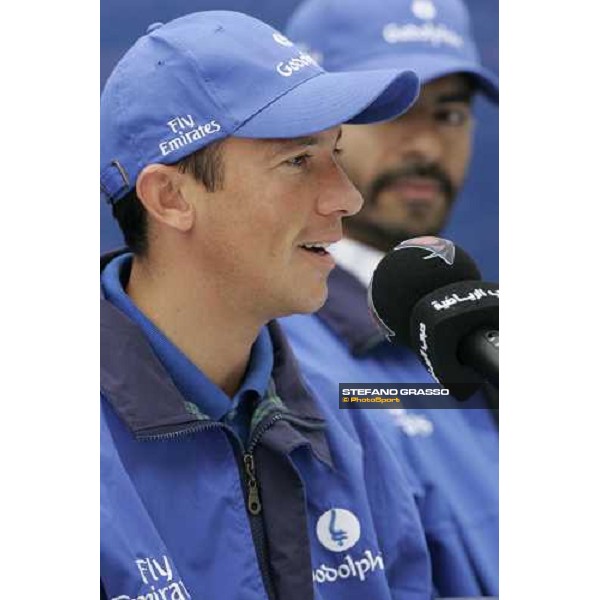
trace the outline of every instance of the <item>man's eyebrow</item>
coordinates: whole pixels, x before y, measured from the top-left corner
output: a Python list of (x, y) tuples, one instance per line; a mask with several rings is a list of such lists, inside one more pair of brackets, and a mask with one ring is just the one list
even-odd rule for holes
[(474, 95), (474, 91), (470, 90), (456, 90), (458, 91), (449, 92), (440, 94), (436, 99), (436, 103), (470, 103)]
[(296, 138), (291, 138), (279, 140), (273, 140), (274, 143), (281, 148), (286, 148), (300, 146), (313, 146), (319, 144), (319, 139), (314, 136), (304, 136)]
[[(295, 138), (279, 139), (272, 139), (268, 140), (271, 147), (269, 154), (272, 156), (291, 150), (295, 148), (306, 147), (318, 145), (321, 141), (318, 137), (309, 135)], [(339, 128), (335, 143), (337, 145), (342, 135), (342, 127)]]

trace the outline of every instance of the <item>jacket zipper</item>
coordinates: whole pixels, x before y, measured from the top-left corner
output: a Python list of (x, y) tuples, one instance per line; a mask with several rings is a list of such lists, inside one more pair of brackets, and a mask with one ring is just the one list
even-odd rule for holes
[(272, 600), (276, 599), (275, 589), (269, 567), (268, 553), (264, 522), (261, 515), (262, 511), (262, 504), (260, 499), (259, 482), (257, 476), (254, 457), (254, 451), (264, 433), (276, 422), (282, 418), (282, 413), (277, 413), (259, 424), (251, 434), (247, 449), (243, 454), (243, 460), (245, 468), (247, 491), (247, 508), (249, 515), (250, 525), (256, 549), (258, 562), (262, 573), (267, 595)]
[(251, 436), (248, 448), (244, 451), (243, 445), (236, 432), (231, 428), (223, 423), (212, 421), (204, 421), (186, 426), (179, 430), (163, 434), (145, 434), (138, 438), (150, 441), (157, 440), (175, 439), (182, 436), (213, 428), (224, 429), (231, 438), (235, 440), (234, 447), (241, 479), (245, 483), (247, 492), (246, 507), (249, 514), (250, 527), (266, 593), (270, 600), (276, 600), (273, 582), (270, 574), (264, 524), (261, 516), (262, 506), (254, 457), (254, 451), (265, 432), (279, 420), (286, 420), (309, 429), (322, 429), (323, 425), (319, 423), (311, 423), (288, 414), (278, 412), (258, 424)]
[(260, 496), (258, 490), (258, 482), (256, 478), (254, 459), (253, 455), (245, 453), (243, 457), (246, 475), (246, 481), (248, 489), (247, 508), (251, 515), (256, 516), (260, 514), (262, 510), (262, 505), (260, 501)]
[(171, 440), (186, 435), (209, 429), (223, 429), (234, 441), (234, 451), (238, 465), (240, 476), (245, 485), (247, 492), (246, 507), (249, 514), (249, 522), (259, 565), (268, 600), (276, 600), (273, 582), (270, 574), (264, 524), (260, 515), (262, 511), (262, 505), (260, 500), (259, 485), (256, 473), (254, 457), (253, 453), (262, 436), (274, 423), (282, 418), (282, 413), (277, 413), (267, 420), (259, 424), (253, 435), (246, 451), (244, 451), (243, 445), (236, 432), (231, 428), (223, 423), (212, 421), (206, 421), (194, 424), (173, 432), (164, 434), (144, 435), (141, 439), (149, 441)]
[(262, 510), (262, 505), (260, 501), (260, 496), (254, 461), (254, 451), (265, 432), (279, 420), (283, 417), (282, 413), (276, 413), (266, 420), (260, 423), (252, 434), (248, 447), (243, 457), (247, 475), (248, 497), (248, 502), (247, 507), (250, 514), (256, 516), (260, 514)]
[(262, 505), (260, 500), (259, 487), (255, 469), (254, 456), (253, 452), (264, 433), (279, 420), (284, 420), (301, 425), (309, 429), (323, 429), (323, 424), (309, 423), (302, 419), (279, 412), (271, 416), (271, 418), (260, 423), (252, 436), (246, 452), (244, 453), (243, 458), (246, 471), (246, 479), (248, 491), (248, 500), (247, 507), (250, 514), (256, 516), (260, 514), (262, 510)]

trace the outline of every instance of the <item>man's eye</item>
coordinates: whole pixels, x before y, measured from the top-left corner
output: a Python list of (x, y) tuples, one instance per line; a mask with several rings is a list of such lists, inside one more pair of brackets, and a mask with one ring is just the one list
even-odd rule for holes
[(304, 153), (293, 157), (285, 161), (285, 164), (295, 167), (302, 167), (306, 165), (311, 155), (307, 153)]
[(333, 152), (336, 157), (342, 155), (344, 151), (342, 148), (336, 147)]
[(469, 117), (469, 111), (465, 109), (444, 109), (446, 110), (441, 110), (436, 113), (436, 118), (440, 123), (452, 126), (459, 126), (464, 125), (467, 121)]

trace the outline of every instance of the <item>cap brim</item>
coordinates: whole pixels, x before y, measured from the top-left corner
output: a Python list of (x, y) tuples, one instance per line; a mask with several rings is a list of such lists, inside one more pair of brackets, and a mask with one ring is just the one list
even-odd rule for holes
[(499, 96), (499, 81), (496, 75), (475, 62), (443, 55), (427, 54), (390, 54), (375, 56), (367, 60), (343, 66), (344, 69), (361, 71), (367, 69), (413, 69), (418, 75), (422, 85), (436, 79), (453, 74), (464, 73), (473, 76), (481, 92), (493, 102), (498, 104)]
[(304, 136), (328, 129), (345, 123), (364, 124), (390, 120), (407, 111), (417, 98), (419, 91), (419, 79), (413, 71), (387, 70), (343, 72), (323, 72), (293, 88), (250, 118), (231, 134), (237, 137), (262, 138), (287, 138)]

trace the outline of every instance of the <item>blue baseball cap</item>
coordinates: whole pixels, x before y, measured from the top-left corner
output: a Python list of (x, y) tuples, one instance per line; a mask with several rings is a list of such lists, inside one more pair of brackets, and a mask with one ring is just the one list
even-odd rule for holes
[(108, 79), (101, 96), (101, 190), (107, 200), (115, 202), (131, 191), (141, 170), (151, 163), (173, 164), (212, 142), (231, 136), (251, 138), (290, 138), (308, 135), (345, 123), (369, 123), (391, 119), (406, 111), (419, 95), (419, 80), (414, 71), (397, 69), (355, 73), (328, 73), (282, 34), (259, 20), (240, 13), (225, 11), (211, 11), (191, 14), (164, 24), (153, 24), (119, 62)]
[(386, 68), (414, 69), (423, 83), (451, 74), (464, 73), (471, 75), (482, 92), (494, 102), (498, 102), (498, 78), (482, 66), (471, 32), (469, 12), (461, 0), (370, 0), (367, 7), (362, 0), (307, 0), (300, 4), (289, 20), (285, 33), (329, 71), (341, 71)]

